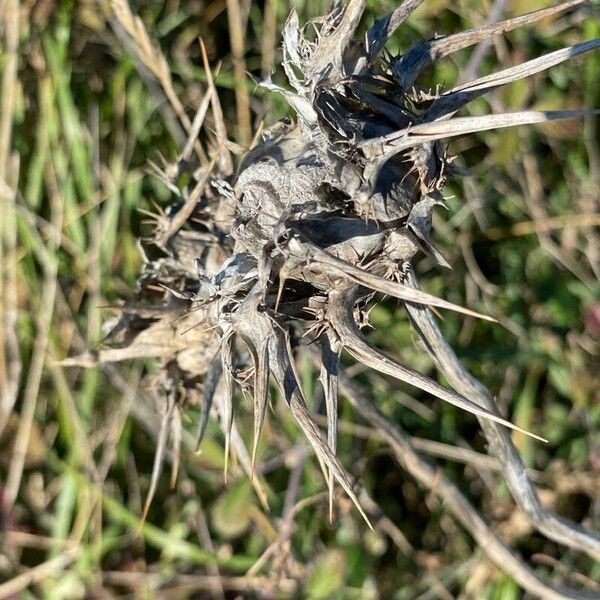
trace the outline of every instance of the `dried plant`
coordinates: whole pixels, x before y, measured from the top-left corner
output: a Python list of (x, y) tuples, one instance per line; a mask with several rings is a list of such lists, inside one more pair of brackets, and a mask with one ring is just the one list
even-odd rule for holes
[[(181, 407), (203, 396), (198, 438), (200, 444), (212, 409), (216, 408), (226, 439), (226, 456), (232, 443), (244, 467), (251, 472), (268, 403), (270, 378), (276, 385), (321, 462), (328, 483), (331, 509), (335, 480), (363, 512), (350, 478), (336, 457), (338, 398), (340, 391), (386, 437), (401, 464), (425, 486), (435, 487), (455, 516), (465, 524), (492, 559), (530, 591), (546, 598), (587, 597), (583, 592), (554, 588), (544, 583), (493, 535), (462, 493), (417, 454), (400, 428), (383, 417), (339, 365), (343, 350), (368, 367), (409, 384), (476, 415), (514, 497), (538, 529), (549, 538), (600, 560), (600, 536), (543, 508), (506, 428), (519, 429), (500, 416), (490, 393), (464, 369), (439, 330), (431, 309), (447, 309), (487, 318), (419, 290), (411, 262), (418, 253), (427, 253), (440, 267), (450, 266), (431, 241), (432, 211), (443, 204), (446, 179), (462, 173), (440, 143), (448, 138), (473, 132), (587, 115), (587, 110), (551, 112), (530, 111), (473, 117), (454, 117), (459, 108), (497, 87), (529, 76), (600, 46), (600, 39), (584, 42), (445, 90), (418, 87), (419, 74), (436, 61), (488, 38), (582, 5), (582, 0), (570, 1), (492, 25), (420, 42), (397, 57), (385, 52), (386, 41), (423, 0), (406, 0), (391, 15), (380, 19), (359, 39), (355, 33), (365, 9), (365, 0), (351, 0), (345, 7), (338, 1), (330, 13), (303, 26), (292, 12), (283, 31), (283, 66), (291, 89), (280, 87), (268, 79), (256, 83), (284, 96), (298, 117), (294, 123), (280, 123), (262, 133), (262, 140), (246, 153), (236, 173), (232, 174), (220, 111), (213, 86), (199, 111), (198, 131), (211, 100), (218, 135), (210, 161), (195, 172), (192, 186), (177, 186), (177, 179), (188, 167), (189, 147), (163, 177), (178, 199), (165, 211), (154, 215), (155, 229), (140, 245), (144, 260), (134, 300), (126, 304), (110, 335), (111, 347), (67, 361), (86, 365), (150, 356), (161, 360), (160, 383), (167, 399), (150, 496), (156, 483), (170, 429), (175, 446), (181, 442)], [(368, 312), (383, 294), (404, 302), (416, 333), (452, 388), (410, 369), (375, 348), (360, 330), (369, 323)], [(327, 416), (327, 436), (322, 433), (308, 409), (295, 367), (295, 354), (316, 351)], [(234, 413), (237, 386), (252, 393), (254, 405), (254, 444), (248, 457), (235, 428)], [(131, 36), (141, 36), (146, 55), (154, 56), (151, 43), (130, 12), (121, 10), (130, 26), (124, 26)]]

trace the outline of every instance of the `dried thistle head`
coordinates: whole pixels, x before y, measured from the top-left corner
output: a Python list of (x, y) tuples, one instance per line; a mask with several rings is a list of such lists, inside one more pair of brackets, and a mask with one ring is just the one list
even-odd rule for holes
[[(344, 7), (337, 1), (330, 13), (301, 27), (295, 12), (290, 15), (283, 32), (283, 65), (290, 89), (277, 86), (269, 79), (258, 84), (284, 96), (298, 118), (292, 123), (280, 123), (263, 133), (261, 142), (246, 153), (235, 176), (227, 172), (227, 162), (218, 156), (198, 173), (194, 189), (171, 188), (179, 196), (174, 204), (157, 217), (153, 237), (141, 241), (144, 263), (134, 301), (128, 304), (113, 331), (113, 348), (77, 360), (88, 363), (154, 355), (163, 362), (164, 385), (169, 401), (166, 420), (174, 419), (181, 401), (202, 391), (202, 413), (197, 435), (200, 443), (211, 409), (216, 404), (229, 449), (237, 387), (248, 388), (254, 399), (254, 442), (250, 460), (252, 464), (267, 408), (270, 378), (275, 383), (327, 472), (330, 495), (335, 479), (359, 507), (350, 480), (335, 456), (340, 355), (344, 350), (368, 367), (398, 379), (486, 419), (516, 428), (486, 407), (397, 362), (374, 347), (360, 331), (368, 321), (368, 310), (384, 293), (412, 306), (422, 305), (476, 314), (418, 290), (410, 265), (417, 253), (426, 253), (441, 267), (450, 266), (431, 241), (432, 211), (444, 204), (443, 190), (447, 179), (461, 173), (441, 145), (444, 139), (465, 133), (584, 115), (586, 111), (526, 112), (455, 118), (456, 112), (474, 99), (502, 85), (521, 79), (599, 46), (600, 40), (591, 40), (466, 83), (449, 90), (420, 88), (418, 82), (421, 72), (436, 61), (488, 38), (579, 5), (583, 0), (575, 0), (489, 26), (420, 42), (398, 56), (382, 55), (386, 41), (423, 0), (407, 0), (389, 16), (378, 20), (361, 38), (355, 34), (365, 6), (364, 0), (352, 0)], [(324, 391), (328, 428), (324, 437), (310, 414), (296, 372), (294, 354), (304, 336), (320, 349), (320, 380)], [(150, 247), (162, 250), (161, 258), (150, 258)]]

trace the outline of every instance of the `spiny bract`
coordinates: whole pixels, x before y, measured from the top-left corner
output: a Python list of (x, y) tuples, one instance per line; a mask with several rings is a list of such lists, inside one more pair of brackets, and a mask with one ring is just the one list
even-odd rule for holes
[[(458, 110), (472, 100), (504, 84), (524, 78), (600, 45), (599, 39), (585, 42), (446, 90), (420, 88), (416, 82), (421, 72), (436, 61), (488, 38), (577, 6), (582, 0), (574, 0), (496, 24), (420, 42), (396, 57), (383, 52), (387, 39), (423, 1), (407, 0), (390, 15), (377, 20), (364, 36), (355, 36), (365, 5), (364, 0), (351, 0), (345, 8), (338, 1), (330, 13), (301, 27), (294, 12), (284, 27), (283, 65), (291, 90), (277, 86), (269, 79), (258, 84), (283, 95), (298, 117), (294, 123), (281, 123), (262, 133), (262, 141), (247, 153), (234, 176), (227, 152), (216, 153), (210, 167), (199, 170), (194, 190), (171, 188), (180, 197), (166, 212), (155, 217), (157, 226), (151, 238), (142, 240), (144, 262), (135, 301), (128, 304), (112, 333), (113, 347), (86, 357), (89, 364), (142, 356), (162, 357), (162, 378), (168, 402), (165, 423), (178, 422), (181, 400), (203, 394), (199, 442), (214, 403), (225, 433), (227, 456), (232, 433), (242, 463), (253, 463), (268, 401), (270, 375), (326, 469), (331, 495), (334, 478), (358, 505), (350, 480), (336, 458), (339, 353), (344, 350), (369, 367), (410, 384), (477, 415), (510, 426), (490, 409), (398, 363), (372, 346), (360, 332), (377, 293), (393, 296), (413, 307), (425, 305), (473, 313), (418, 290), (409, 263), (418, 252), (426, 253), (441, 266), (449, 266), (430, 239), (432, 210), (445, 202), (442, 193), (446, 179), (459, 173), (439, 140), (471, 132), (582, 115), (587, 111), (510, 113), (478, 117), (453, 118)], [(320, 348), (320, 380), (324, 390), (328, 427), (326, 440), (309, 412), (294, 366), (294, 351), (304, 335)], [(250, 458), (241, 445), (234, 426), (235, 383), (252, 390), (254, 401), (254, 447)], [(416, 332), (428, 343), (421, 326)], [(151, 258), (158, 246), (162, 257)], [(182, 159), (176, 171), (186, 167)]]

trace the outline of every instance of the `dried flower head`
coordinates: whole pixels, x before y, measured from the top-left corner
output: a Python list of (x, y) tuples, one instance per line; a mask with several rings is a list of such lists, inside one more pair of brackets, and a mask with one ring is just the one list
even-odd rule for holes
[[(450, 266), (431, 241), (432, 212), (444, 203), (443, 189), (448, 178), (461, 174), (440, 142), (448, 138), (479, 131), (586, 115), (589, 111), (538, 112), (534, 111), (456, 118), (457, 111), (474, 99), (498, 87), (529, 76), (599, 46), (600, 39), (581, 43), (446, 90), (419, 87), (419, 75), (436, 61), (483, 40), (578, 6), (583, 0), (574, 0), (484, 27), (419, 42), (396, 57), (384, 52), (386, 41), (423, 0), (405, 0), (391, 15), (377, 20), (362, 38), (355, 35), (365, 7), (365, 0), (351, 0), (345, 7), (338, 1), (330, 13), (301, 27), (295, 11), (288, 19), (283, 32), (283, 65), (290, 88), (279, 87), (269, 79), (256, 83), (285, 97), (297, 116), (294, 122), (282, 122), (262, 133), (262, 140), (245, 155), (235, 175), (228, 171), (231, 163), (223, 142), (210, 165), (200, 168), (189, 187), (170, 186), (178, 198), (167, 210), (155, 216), (154, 235), (139, 242), (144, 258), (134, 301), (127, 304), (111, 335), (112, 347), (69, 362), (90, 364), (139, 357), (156, 357), (162, 359), (162, 383), (168, 400), (163, 430), (176, 423), (183, 400), (202, 393), (202, 412), (197, 435), (200, 444), (212, 406), (216, 407), (226, 438), (227, 455), (234, 424), (236, 386), (249, 390), (254, 400), (254, 445), (249, 460), (253, 464), (268, 402), (271, 377), (324, 467), (331, 495), (336, 480), (362, 512), (349, 478), (336, 457), (336, 442), (340, 356), (344, 350), (366, 366), (416, 387), (479, 416), (492, 446), (512, 449), (502, 427), (517, 428), (500, 417), (486, 393), (462, 368), (442, 337), (428, 306), (488, 318), (419, 290), (410, 263), (418, 253), (427, 253), (440, 267)], [(379, 351), (361, 332), (370, 308), (384, 294), (404, 302), (417, 333), (454, 389), (447, 388)], [(295, 351), (320, 351), (320, 380), (323, 387), (328, 425), (325, 437), (310, 414), (295, 368)], [(172, 182), (185, 166), (186, 149), (167, 181)], [(217, 97), (212, 87), (204, 108)], [(314, 342), (309, 350), (302, 337)]]

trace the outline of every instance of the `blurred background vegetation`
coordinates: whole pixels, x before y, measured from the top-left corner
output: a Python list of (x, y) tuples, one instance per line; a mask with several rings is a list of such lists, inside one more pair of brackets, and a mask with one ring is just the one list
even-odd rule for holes
[[(199, 40), (204, 41), (232, 140), (243, 148), (264, 119), (267, 125), (290, 113), (280, 99), (255, 88), (245, 72), (281, 80), (279, 31), (292, 6), (303, 20), (322, 13), (328, 4), (319, 0), (148, 0), (129, 3), (166, 59), (168, 70), (146, 68), (115, 19), (109, 2), (54, 0), (3, 0), (0, 63), (3, 72), (0, 122), (1, 280), (2, 284), (0, 446), (0, 594), (2, 598), (232, 598), (239, 597), (384, 598), (521, 598), (519, 587), (494, 567), (433, 495), (423, 491), (394, 462), (385, 443), (342, 402), (339, 457), (386, 514), (370, 532), (347, 499), (339, 495), (334, 522), (329, 524), (325, 480), (286, 409), (274, 401), (260, 447), (259, 473), (268, 495), (268, 511), (261, 503), (244, 473), (235, 467), (227, 485), (223, 483), (223, 437), (216, 423), (211, 424), (200, 455), (186, 442), (176, 482), (164, 473), (146, 521), (140, 519), (150, 477), (163, 407), (142, 379), (154, 366), (142, 361), (87, 370), (61, 368), (59, 360), (101, 344), (103, 322), (116, 313), (109, 308), (132, 292), (140, 262), (135, 239), (145, 230), (143, 209), (167, 205), (172, 195), (150, 170), (148, 162), (173, 161), (186, 141), (185, 117), (191, 119), (207, 88)], [(450, 211), (436, 214), (437, 241), (454, 269), (446, 272), (424, 259), (416, 265), (424, 289), (497, 317), (502, 326), (445, 314), (442, 329), (470, 370), (495, 392), (502, 412), (517, 424), (549, 438), (547, 446), (516, 434), (515, 441), (540, 489), (543, 502), (572, 519), (600, 526), (600, 358), (600, 140), (596, 119), (466, 136), (449, 145), (473, 174), (448, 186)], [(552, 581), (598, 589), (600, 566), (541, 537), (515, 508), (493, 461), (448, 461), (444, 443), (485, 454), (485, 443), (474, 418), (425, 395), (364, 371), (355, 371), (383, 411), (414, 435), (417, 447), (431, 457), (489, 519), (495, 532)], [(487, 48), (462, 53), (427, 74), (427, 81), (447, 85), (600, 35), (597, 6), (494, 39)], [(471, 115), (502, 109), (600, 107), (600, 54), (596, 52), (514, 84), (473, 104)], [(543, 0), (427, 0), (392, 40), (391, 51), (405, 49), (416, 39), (484, 24), (493, 10), (500, 19), (547, 5)], [(416, 347), (404, 312), (391, 300), (372, 312), (374, 342), (406, 363), (433, 374), (429, 358)], [(366, 21), (397, 6), (390, 0), (371, 0)], [(242, 412), (239, 422), (244, 440), (252, 440), (251, 411)], [(316, 374), (309, 363), (301, 367), (306, 390), (315, 390)], [(199, 410), (191, 405), (183, 428), (194, 432)], [(168, 86), (182, 105), (174, 110)], [(275, 556), (261, 558), (276, 541)]]

